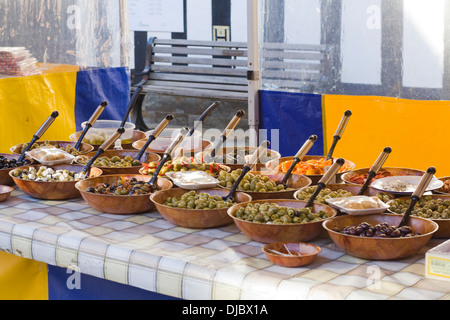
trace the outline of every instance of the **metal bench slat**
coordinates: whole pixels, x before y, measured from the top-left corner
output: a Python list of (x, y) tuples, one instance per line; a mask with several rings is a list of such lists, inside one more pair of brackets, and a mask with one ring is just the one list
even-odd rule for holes
[(226, 68), (205, 67), (191, 66), (185, 66), (163, 65), (153, 65), (151, 69), (155, 72), (172, 73), (197, 74), (223, 75), (229, 76), (246, 77), (248, 71), (244, 69)]
[(216, 99), (233, 100), (246, 101), (248, 98), (248, 92), (240, 92), (224, 91), (216, 90), (194, 89), (190, 88), (189, 90), (180, 90), (175, 87), (169, 87), (165, 88), (157, 86), (147, 86), (145, 92), (147, 93), (152, 92), (160, 94), (172, 95), (187, 96), (191, 97), (208, 98), (214, 97)]
[(175, 45), (188, 46), (211, 47), (221, 47), (236, 48), (240, 48), (247, 49), (247, 42), (234, 42), (210, 41), (194, 40), (172, 39), (162, 39), (156, 38), (153, 42), (157, 45)]
[(314, 52), (296, 52), (282, 51), (264, 50), (263, 53), (263, 58), (265, 59), (269, 58), (280, 59), (288, 59), (309, 60), (313, 60), (320, 61), (324, 60), (325, 56), (325, 54), (324, 53)]
[(200, 55), (218, 56), (229, 57), (247, 57), (248, 55), (247, 50), (240, 50), (213, 48), (197, 48), (175, 47), (167, 47), (157, 46), (152, 49), (155, 54), (182, 54), (189, 55), (187, 54)]
[(146, 86), (158, 86), (167, 87), (171, 86), (172, 87), (189, 88), (193, 88), (202, 89), (200, 88), (211, 89), (229, 91), (244, 92), (248, 92), (248, 86), (240, 85), (236, 85), (218, 84), (199, 82), (201, 83), (189, 82), (171, 81), (153, 80), (149, 80), (144, 87), (144, 91)]
[(153, 57), (153, 62), (168, 63), (172, 63), (192, 65), (226, 66), (235, 67), (244, 67), (246, 68), (248, 64), (247, 59), (222, 59), (193, 57), (192, 56), (184, 57), (174, 56), (170, 55), (166, 56), (158, 55)]
[(181, 74), (159, 73), (151, 73), (150, 79), (159, 80), (180, 81), (195, 82), (214, 83), (225, 84), (248, 85), (248, 81), (246, 78), (238, 77), (213, 76), (193, 75)]
[(278, 61), (272, 60), (265, 60), (263, 61), (262, 62), (262, 69), (266, 69), (273, 68), (271, 69), (292, 70), (299, 70), (320, 71), (323, 69), (323, 65), (317, 63), (295, 62)]

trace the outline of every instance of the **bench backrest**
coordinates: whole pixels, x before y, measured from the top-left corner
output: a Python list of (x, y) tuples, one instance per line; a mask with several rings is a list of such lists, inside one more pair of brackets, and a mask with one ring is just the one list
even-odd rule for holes
[(247, 100), (248, 91), (247, 68), (247, 44), (238, 42), (202, 41), (178, 40), (169, 40), (153, 38), (149, 42), (146, 65), (150, 67), (151, 72), (146, 87), (166, 88), (175, 90), (179, 92), (185, 90), (187, 94), (209, 97), (220, 98), (224, 95), (230, 99)]
[[(146, 67), (151, 70), (146, 86), (146, 91), (158, 92), (165, 94), (172, 94), (218, 99), (247, 100), (248, 90), (248, 56), (247, 43), (241, 42), (197, 41), (151, 38), (148, 45)], [(261, 55), (261, 71), (263, 83), (267, 83), (272, 87), (299, 90), (322, 84), (327, 81), (327, 45), (302, 45), (278, 43), (264, 43)]]

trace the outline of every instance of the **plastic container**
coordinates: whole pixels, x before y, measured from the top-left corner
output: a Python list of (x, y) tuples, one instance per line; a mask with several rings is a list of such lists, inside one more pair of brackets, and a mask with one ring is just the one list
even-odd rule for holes
[[(117, 132), (122, 122), (123, 121), (107, 120), (97, 120), (92, 128), (88, 132), (83, 142), (93, 145), (101, 145), (110, 138), (113, 134)], [(136, 127), (134, 123), (127, 122), (125, 125), (125, 131), (120, 138), (122, 144), (131, 144), (133, 139), (133, 133)], [(83, 122), (81, 126), (84, 129), (87, 123), (88, 122)]]
[(425, 266), (426, 267), (425, 274), (426, 278), (450, 281), (450, 240), (449, 240), (434, 248), (430, 250), (426, 253)]

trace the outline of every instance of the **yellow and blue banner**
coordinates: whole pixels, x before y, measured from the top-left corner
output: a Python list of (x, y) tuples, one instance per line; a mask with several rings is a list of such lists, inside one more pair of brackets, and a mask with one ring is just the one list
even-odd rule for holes
[(446, 145), (448, 136), (448, 120), (450, 116), (450, 101), (431, 101), (413, 100), (374, 96), (319, 95), (270, 91), (261, 91), (261, 114), (262, 128), (270, 131), (275, 129), (279, 130), (281, 154), (286, 157), (295, 155), (309, 137), (314, 133), (319, 139), (309, 155), (326, 155), (333, 141), (334, 135), (345, 112), (351, 109), (352, 115), (344, 133), (335, 150), (334, 155), (354, 162), (357, 168), (367, 168), (372, 166), (384, 148), (390, 146), (393, 151), (386, 162), (385, 166), (417, 169), (425, 171), (429, 167), (436, 166), (438, 177), (450, 176), (450, 166), (448, 162), (450, 150)]
[(130, 78), (128, 68), (112, 68), (58, 72), (50, 72), (35, 76), (0, 79), (0, 112), (2, 116), (0, 122), (0, 153), (9, 153), (12, 146), (29, 142), (45, 121), (54, 111), (58, 111), (60, 115), (40, 140), (51, 140), (70, 141), (70, 135), (81, 130), (81, 123), (88, 120), (103, 101), (108, 101), (109, 104), (99, 119), (122, 120), (126, 113), (127, 106), (130, 99)]

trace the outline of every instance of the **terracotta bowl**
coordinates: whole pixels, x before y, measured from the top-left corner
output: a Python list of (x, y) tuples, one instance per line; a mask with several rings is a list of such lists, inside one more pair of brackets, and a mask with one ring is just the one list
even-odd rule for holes
[[(76, 181), (70, 182), (48, 182), (28, 181), (13, 177), (11, 170), (10, 175), (19, 189), (34, 198), (45, 200), (63, 200), (76, 199), (82, 196), (75, 186), (77, 182)], [(59, 165), (50, 167), (56, 170), (67, 170), (79, 173), (84, 168), (76, 165)], [(90, 173), (90, 177), (95, 177), (99, 176), (103, 173), (100, 169), (93, 167)], [(38, 170), (42, 165), (37, 165), (33, 166), (27, 166), (30, 167), (34, 167)]]
[(323, 226), (327, 231), (330, 237), (336, 245), (347, 253), (353, 256), (365, 259), (374, 260), (394, 260), (406, 258), (415, 254), (427, 244), (439, 227), (436, 223), (430, 220), (414, 217), (412, 217), (408, 225), (412, 228), (414, 232), (422, 234), (420, 235), (407, 238), (366, 238), (357, 236), (345, 235), (333, 230), (336, 228), (340, 229), (352, 225), (357, 225), (363, 222), (369, 223), (373, 225), (386, 222), (390, 225), (398, 226), (403, 218), (399, 215), (379, 214), (381, 215), (357, 216), (352, 216), (344, 215), (324, 222)]
[[(333, 191), (342, 190), (344, 190), (350, 193), (354, 196), (356, 196), (360, 193), (361, 186), (344, 184), (330, 184), (325, 187)], [(382, 192), (370, 187), (368, 187), (364, 195), (369, 196), (376, 196)], [(308, 199), (304, 199), (298, 198), (299, 194), (303, 191), (309, 187), (307, 186), (295, 192), (294, 197), (294, 199), (299, 200), (305, 201)], [(383, 195), (391, 199), (395, 197), (391, 194), (383, 193)]]
[[(9, 176), (10, 171), (14, 170), (14, 168), (12, 169), (0, 169), (0, 185), (3, 185), (10, 186), (14, 184), (14, 180)], [(4, 156), (6, 159), (10, 160), (14, 159), (18, 160), (20, 157), (20, 155), (14, 154), (3, 154), (3, 152), (0, 156)], [(34, 164), (34, 160), (32, 159), (27, 159), (31, 162), (28, 166)]]
[[(120, 168), (104, 167), (98, 167), (103, 171), (103, 175), (107, 175), (126, 174), (130, 175), (139, 174), (139, 171), (143, 168), (142, 164), (141, 166), (129, 167)], [(122, 158), (129, 156), (134, 160), (138, 155), (140, 151), (134, 150), (107, 150), (98, 158), (105, 157), (111, 158), (115, 156)], [(159, 162), (162, 158), (156, 154), (146, 152), (143, 156), (140, 163)], [(96, 155), (96, 152), (92, 152), (80, 157), (87, 161)], [(82, 166), (84, 165), (77, 161), (76, 164)]]
[[(147, 152), (155, 153), (161, 156), (163, 156), (165, 151), (170, 144), (171, 139), (167, 139), (168, 143), (161, 148), (156, 149), (151, 147), (155, 144), (154, 143), (152, 144), (147, 148)], [(137, 150), (141, 150), (144, 146), (147, 141), (147, 140), (144, 136), (144, 139), (137, 141), (132, 144), (132, 147)], [(191, 149), (193, 150), (184, 150), (184, 151), (182, 155), (190, 157), (193, 157), (200, 150)], [(209, 149), (207, 148), (212, 148), (213, 145), (211, 141), (206, 140), (202, 140), (202, 145), (201, 149), (204, 150)]]
[[(235, 147), (226, 147), (220, 149), (216, 157), (216, 163), (222, 163), (230, 167), (232, 171), (239, 169), (242, 169), (245, 164), (244, 162), (236, 163), (231, 157), (227, 157), (227, 155), (234, 151)], [(212, 148), (204, 150), (203, 152), (199, 152), (195, 154), (195, 158), (201, 161), (207, 156), (211, 153)], [(256, 164), (252, 171), (265, 171), (267, 162), (261, 162)], [(271, 154), (274, 161), (277, 159), (281, 158), (281, 154), (279, 152), (272, 150), (267, 150)], [(241, 147), (247, 150), (256, 151), (258, 148), (250, 147)], [(272, 169), (267, 171), (273, 171)]]
[[(300, 189), (311, 185), (312, 181), (308, 177), (300, 175), (291, 175), (287, 183), (288, 187), (292, 188), (293, 190), (282, 191), (272, 192), (255, 192), (239, 190), (250, 195), (253, 201), (257, 200), (270, 199), (289, 199), (293, 198), (294, 194)], [(268, 176), (270, 180), (276, 182), (277, 184), (281, 183), (284, 178), (285, 174), (277, 172), (251, 172), (257, 175)], [(223, 188), (229, 191), (229, 188)]]
[[(223, 209), (197, 210), (174, 208), (163, 205), (165, 201), (168, 197), (180, 197), (188, 191), (183, 189), (170, 189), (172, 190), (160, 191), (152, 194), (150, 198), (155, 205), (159, 213), (168, 221), (181, 227), (200, 229), (214, 228), (223, 226), (234, 223), (227, 213), (227, 208)], [(197, 190), (196, 193), (207, 193), (212, 195), (227, 196), (229, 192), (223, 189), (206, 189), (202, 190)], [(237, 192), (235, 198), (237, 203), (250, 202), (252, 198), (247, 194), (241, 192)]]
[[(266, 255), (270, 261), (280, 266), (292, 268), (305, 266), (313, 262), (318, 254), (321, 252), (321, 248), (317, 246), (312, 244), (302, 243), (287, 243), (279, 242), (275, 243), (269, 244), (263, 247), (262, 250)], [(282, 254), (278, 254), (279, 251)]]
[[(75, 185), (81, 194), (83, 198), (91, 207), (100, 212), (112, 214), (125, 215), (145, 213), (149, 213), (155, 210), (153, 203), (149, 200), (149, 194), (134, 196), (129, 196), (107, 195), (90, 193), (86, 191), (89, 187), (94, 187), (99, 184), (104, 183), (112, 184), (121, 178), (135, 178), (140, 181), (150, 182), (151, 178), (140, 175), (107, 175), (88, 179), (79, 182)], [(157, 187), (161, 190), (167, 190), (173, 187), (172, 182), (166, 179), (160, 178), (157, 181)]]
[[(283, 158), (279, 158), (281, 159), (271, 161), (266, 164), (266, 169), (274, 171), (278, 171), (278, 165), (284, 162), (293, 160), (293, 157), (285, 157)], [(341, 183), (342, 181), (342, 176), (346, 173), (354, 169), (357, 166), (352, 162), (346, 159), (346, 165), (347, 165), (349, 169), (343, 172), (338, 173), (336, 176), (336, 183)], [(312, 185), (316, 185), (322, 179), (323, 175), (304, 175), (306, 176), (312, 180)], [(316, 160), (322, 159), (327, 157), (321, 156), (305, 156), (303, 160), (303, 161)]]
[[(428, 219), (438, 224), (439, 228), (435, 233), (434, 232), (433, 238), (440, 239), (446, 239), (450, 238), (450, 219)], [(431, 196), (433, 199), (437, 199), (450, 200), (450, 195), (433, 195)], [(400, 200), (409, 200), (412, 198), (410, 197), (401, 197), (397, 199)], [(388, 209), (388, 212), (398, 215), (394, 212)], [(389, 205), (393, 202), (391, 201), (387, 203)]]
[[(450, 192), (447, 192), (443, 190), (443, 186), (442, 188), (437, 190), (433, 190), (434, 195), (435, 194), (450, 195)], [(437, 179), (445, 183), (447, 181), (449, 181), (450, 183), (450, 177), (442, 177)]]
[[(122, 148), (125, 150), (133, 150), (133, 148), (132, 144), (137, 141), (138, 141), (146, 138), (145, 132), (140, 131), (138, 130), (134, 130), (133, 133), (132, 143), (122, 143)], [(83, 132), (76, 132), (70, 136), (70, 140), (74, 142), (78, 142), (79, 139), (82, 133)], [(97, 151), (99, 149), (100, 145), (93, 145), (94, 148), (93, 151)]]
[[(70, 145), (70, 146), (74, 147), (76, 146), (76, 142), (64, 141), (39, 141), (35, 143), (35, 146), (38, 146), (46, 144), (50, 144), (55, 146), (58, 147), (64, 148)], [(91, 145), (82, 143), (81, 148), (80, 154), (82, 155), (94, 151), (94, 147)], [(22, 149), (25, 144), (20, 144), (11, 148), (10, 150), (12, 153), (21, 155), (22, 153)]]
[[(235, 218), (234, 214), (238, 209), (247, 205), (247, 203), (235, 205), (228, 210), (228, 214), (233, 220), (242, 233), (254, 240), (263, 243), (288, 242), (308, 242), (318, 237), (323, 230), (322, 224), (323, 220), (304, 224), (284, 224), (280, 225), (274, 224), (265, 224), (250, 222)], [(250, 203), (276, 203), (279, 205), (299, 209), (306, 207), (307, 202), (288, 199), (280, 199), (278, 200), (272, 199), (270, 200), (263, 200), (253, 201)], [(329, 206), (315, 203), (314, 208), (315, 212), (322, 210), (329, 214), (330, 218), (331, 219), (337, 215), (337, 210)]]
[(9, 186), (1, 185), (0, 186), (0, 203), (5, 201), (9, 198), (11, 194), (14, 190), (15, 189)]
[[(390, 172), (393, 176), (423, 176), (426, 172), (414, 169), (405, 168), (385, 167), (384, 167), (379, 171), (386, 171)], [(369, 172), (370, 168), (365, 168), (361, 169), (353, 170), (352, 171), (344, 173), (342, 176), (342, 180), (347, 184), (354, 185), (363, 185), (361, 184), (357, 184), (350, 181), (350, 179), (354, 177), (356, 175), (366, 174)]]

